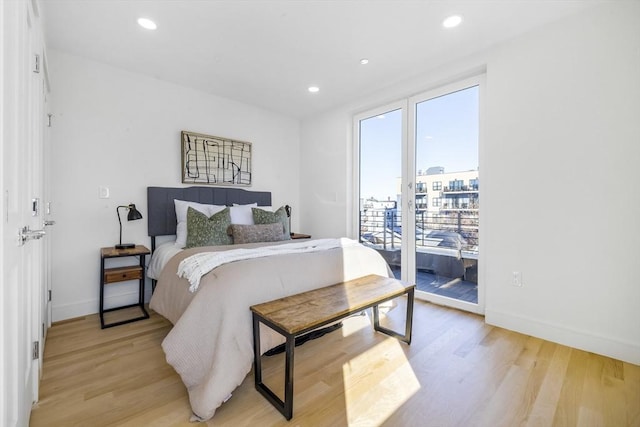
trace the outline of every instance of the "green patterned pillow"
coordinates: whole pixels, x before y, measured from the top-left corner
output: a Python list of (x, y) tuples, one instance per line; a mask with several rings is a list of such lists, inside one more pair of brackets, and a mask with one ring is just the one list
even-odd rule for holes
[(283, 240), (287, 240), (290, 239), (290, 234), (289, 223), (284, 206), (273, 212), (272, 212), (257, 208), (252, 208), (254, 224), (269, 224), (281, 222), (283, 226)]
[(228, 245), (233, 243), (232, 237), (227, 234), (227, 230), (231, 223), (229, 207), (221, 211), (214, 214), (210, 217), (190, 207), (187, 209), (187, 233), (186, 248), (206, 246)]

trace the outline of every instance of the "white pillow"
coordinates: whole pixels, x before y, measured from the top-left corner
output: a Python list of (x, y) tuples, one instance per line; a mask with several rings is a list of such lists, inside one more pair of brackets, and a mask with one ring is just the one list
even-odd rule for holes
[(230, 208), (231, 224), (248, 225), (254, 225), (253, 214), (251, 209), (254, 207), (257, 207), (257, 203), (254, 203), (246, 205), (241, 205), (235, 204)]
[(260, 209), (272, 212), (273, 211), (273, 207), (271, 206), (257, 206), (257, 203), (253, 203), (246, 205), (241, 205), (234, 203), (233, 206), (236, 207), (244, 206), (255, 207), (260, 208)]
[(174, 199), (174, 203), (176, 212), (177, 225), (176, 228), (176, 244), (182, 247), (186, 246), (187, 234), (187, 209), (190, 207), (204, 214), (208, 217), (226, 208), (225, 206), (201, 204), (196, 202), (191, 202)]

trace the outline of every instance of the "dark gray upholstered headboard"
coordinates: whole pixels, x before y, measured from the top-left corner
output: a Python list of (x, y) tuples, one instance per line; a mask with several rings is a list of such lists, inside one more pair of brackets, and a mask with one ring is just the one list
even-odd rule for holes
[(147, 187), (148, 233), (152, 240), (152, 246), (155, 246), (155, 236), (176, 235), (176, 217), (174, 203), (174, 199), (197, 202), (199, 203), (231, 206), (235, 203), (240, 204), (256, 203), (260, 206), (271, 206), (271, 192), (265, 192), (251, 191), (235, 188), (207, 187), (186, 187), (180, 188), (158, 187)]

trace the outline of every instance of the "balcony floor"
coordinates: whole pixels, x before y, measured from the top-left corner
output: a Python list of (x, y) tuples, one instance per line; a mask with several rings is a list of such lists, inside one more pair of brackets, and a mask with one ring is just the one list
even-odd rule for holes
[[(419, 270), (417, 272), (417, 281), (416, 285), (418, 290), (459, 300), (477, 304), (478, 298), (477, 283), (465, 281), (459, 278), (454, 279)], [(400, 278), (400, 266), (390, 266), (396, 278)]]

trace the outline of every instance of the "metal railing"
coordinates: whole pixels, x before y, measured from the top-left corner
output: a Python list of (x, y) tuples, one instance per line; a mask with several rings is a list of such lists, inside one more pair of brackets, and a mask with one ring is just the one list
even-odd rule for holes
[(443, 192), (447, 193), (450, 192), (478, 192), (479, 190), (479, 186), (477, 185), (471, 186), (463, 185), (461, 186), (445, 186), (443, 190)]
[[(425, 212), (416, 212), (416, 246), (431, 247), (435, 246), (463, 250), (477, 250), (478, 242), (479, 218), (477, 212), (449, 212), (435, 216), (429, 215)], [(366, 210), (360, 212), (360, 241), (374, 245), (381, 245), (384, 250), (400, 248), (403, 233), (401, 225), (402, 221), (401, 213), (392, 208), (384, 210)]]
[(464, 202), (455, 200), (450, 202), (443, 203), (441, 209), (463, 209), (461, 210), (468, 209), (476, 210), (480, 207), (477, 201), (472, 199), (472, 200)]

